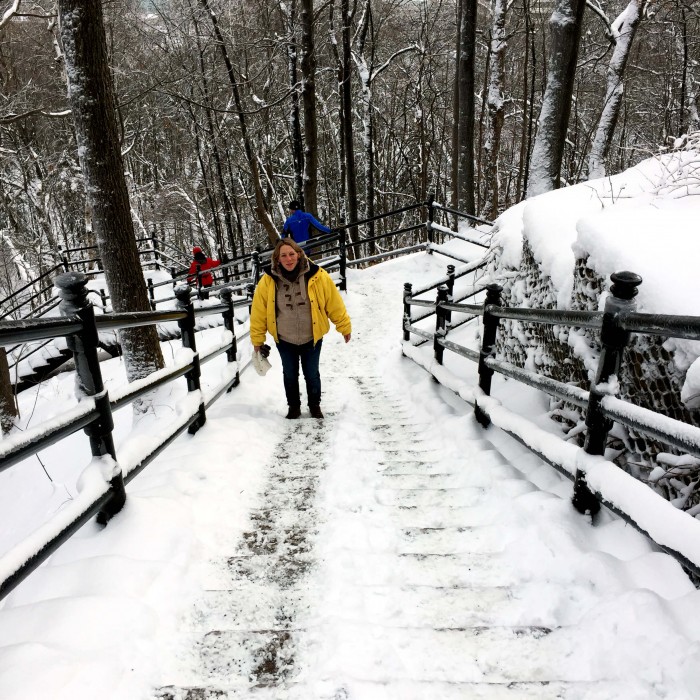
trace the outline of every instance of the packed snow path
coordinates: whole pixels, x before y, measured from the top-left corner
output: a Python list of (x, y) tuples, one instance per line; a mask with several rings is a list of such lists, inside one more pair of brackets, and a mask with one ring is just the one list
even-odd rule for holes
[[(165, 680), (153, 696), (162, 700), (197, 700), (207, 698), (282, 698), (298, 700), (419, 700), (497, 698), (664, 698), (662, 678), (647, 677), (642, 653), (624, 649), (641, 643), (627, 620), (616, 620), (613, 609), (604, 612), (610, 628), (601, 628), (601, 614), (587, 620), (586, 610), (606, 605), (607, 587), (602, 565), (615, 567), (614, 557), (603, 551), (588, 551), (593, 532), (586, 520), (570, 511), (567, 489), (550, 470), (520, 448), (482, 429), (456, 399), (451, 407), (446, 391), (436, 385), (427, 403), (415, 404), (411, 388), (426, 377), (405, 358), (400, 373), (385, 373), (388, 334), (396, 330), (392, 352), (398, 352), (400, 304), (386, 299), (385, 284), (365, 273), (362, 288), (350, 295), (354, 329), (349, 353), (331, 342), (322, 354), (325, 420), (278, 421), (267, 475), (242, 538), (230, 542), (230, 551), (210, 562), (194, 617), (196, 648), (171, 681)], [(636, 672), (630, 676), (618, 662), (618, 656), (637, 655)], [(630, 595), (647, 596), (650, 607), (658, 604), (651, 593), (636, 589), (627, 572)], [(610, 522), (622, 550), (625, 533)], [(517, 456), (517, 469), (502, 452)]]

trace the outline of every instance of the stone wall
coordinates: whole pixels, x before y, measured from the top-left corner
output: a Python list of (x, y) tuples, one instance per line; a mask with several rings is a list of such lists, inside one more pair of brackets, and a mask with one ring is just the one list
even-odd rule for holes
[[(593, 378), (600, 351), (598, 331), (509, 321), (502, 321), (497, 340), (497, 354), (499, 358), (545, 375), (554, 379), (588, 389)], [(619, 378), (621, 399), (693, 425), (700, 425), (697, 413), (687, 410), (680, 397), (686, 372), (676, 365), (673, 354), (663, 347), (664, 338), (633, 334), (625, 355)], [(690, 508), (700, 503), (700, 491), (694, 486), (700, 479), (700, 470), (697, 463), (685, 469), (672, 469), (669, 473), (667, 464), (663, 467), (666, 474), (660, 477), (658, 454), (678, 454), (673, 448), (616, 425), (609, 439), (610, 457), (624, 469), (647, 483), (681, 507)], [(526, 239), (523, 244), (521, 264), (517, 270), (503, 266), (497, 249), (490, 271), (491, 278), (503, 285), (503, 305), (539, 308), (556, 308), (557, 291), (534, 256)], [(610, 285), (588, 266), (586, 258), (576, 259), (570, 308), (576, 310), (599, 310), (601, 295)], [(558, 400), (551, 399), (551, 417), (560, 423), (563, 431), (581, 445), (583, 441), (581, 409)]]

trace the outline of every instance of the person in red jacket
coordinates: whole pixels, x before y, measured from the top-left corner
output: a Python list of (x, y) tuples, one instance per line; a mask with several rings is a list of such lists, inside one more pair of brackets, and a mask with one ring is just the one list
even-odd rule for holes
[[(212, 274), (205, 271), (220, 266), (220, 260), (215, 260), (205, 255), (198, 245), (193, 248), (193, 260), (190, 266), (187, 279), (187, 283), (197, 285), (200, 299), (209, 299), (209, 293), (208, 288), (212, 286), (214, 281)], [(199, 281), (198, 280), (198, 272), (199, 274)]]

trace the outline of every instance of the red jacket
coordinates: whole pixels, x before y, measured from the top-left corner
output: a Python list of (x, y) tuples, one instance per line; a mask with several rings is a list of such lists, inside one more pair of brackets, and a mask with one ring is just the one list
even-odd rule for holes
[(187, 280), (188, 284), (197, 284), (197, 269), (199, 266), (199, 271), (204, 274), (200, 274), (201, 283), (203, 287), (208, 287), (212, 286), (214, 281), (212, 274), (203, 271), (214, 268), (220, 265), (220, 261), (205, 256), (200, 247), (196, 247), (192, 249), (195, 257), (190, 266)]

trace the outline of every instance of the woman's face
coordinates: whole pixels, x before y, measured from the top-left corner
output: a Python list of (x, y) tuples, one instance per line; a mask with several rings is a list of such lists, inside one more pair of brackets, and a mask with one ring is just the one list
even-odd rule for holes
[(279, 261), (285, 270), (292, 271), (297, 265), (299, 259), (299, 255), (292, 247), (284, 245), (280, 248)]

